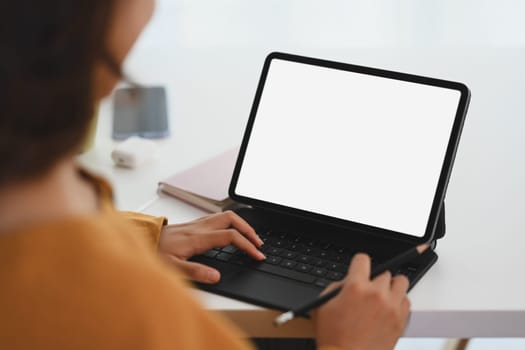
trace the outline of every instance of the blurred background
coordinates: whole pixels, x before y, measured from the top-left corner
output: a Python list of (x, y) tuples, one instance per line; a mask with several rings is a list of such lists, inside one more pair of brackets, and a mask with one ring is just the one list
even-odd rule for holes
[[(495, 87), (502, 93), (498, 97), (505, 96), (507, 86), (510, 94), (516, 93), (510, 84), (525, 75), (525, 66), (521, 64), (525, 46), (525, 1), (511, 0), (443, 0), (439, 1), (419, 0), (322, 0), (157, 0), (156, 14), (127, 61), (126, 70), (131, 77), (146, 84), (169, 81), (171, 97), (178, 103), (170, 107), (173, 115), (193, 115), (184, 121), (175, 117), (172, 125), (175, 136), (178, 130), (192, 130), (203, 125), (187, 125), (205, 115), (210, 128), (220, 130), (222, 119), (231, 118), (236, 126), (215, 135), (206, 135), (210, 145), (220, 145), (218, 139), (232, 139), (231, 146), (240, 142), (264, 58), (271, 51), (282, 51), (465, 82), (472, 89), (473, 97), (464, 133), (464, 139), (498, 127), (487, 120), (479, 120), (477, 125), (468, 123), (469, 119), (474, 119), (478, 110), (494, 109), (494, 113), (522, 110), (521, 101), (509, 98), (510, 102), (489, 100)], [(506, 135), (505, 139), (513, 139), (520, 135)], [(218, 89), (222, 90), (220, 98), (216, 98)], [(196, 93), (201, 98), (195, 103)], [(178, 127), (176, 123), (187, 123)]]
[[(471, 86), (473, 98), (458, 158), (456, 174), (468, 174), (467, 169), (461, 170), (461, 157), (478, 157), (495, 151), (504, 156), (505, 148), (469, 149), (469, 138), (486, 136), (483, 131), (506, 133), (504, 139), (516, 141), (514, 145), (523, 145), (522, 130), (505, 130), (494, 119), (516, 118), (516, 111), (524, 111), (519, 92), (505, 91), (509, 82), (524, 81), (525, 71), (521, 57), (525, 57), (525, 1), (499, 0), (399, 0), (346, 0), (157, 0), (157, 9), (153, 19), (127, 61), (126, 70), (131, 77), (145, 83), (156, 84), (162, 75), (177, 82), (171, 85), (171, 91), (177, 104), (171, 106), (173, 138), (180, 140), (177, 130), (203, 129), (202, 120), (188, 117), (206, 115), (206, 127), (217, 131), (206, 135), (206, 144), (194, 145), (191, 152), (207, 154), (206, 148), (218, 144), (225, 138), (231, 139), (231, 146), (239, 143), (250, 108), (264, 57), (271, 51), (282, 51), (461, 81)], [(468, 346), (468, 350), (495, 349), (525, 349), (525, 339), (474, 339)], [(444, 349), (446, 339), (403, 339), (396, 349)], [(221, 129), (223, 118), (238, 118), (237, 128)], [(451, 187), (470, 181), (467, 177), (453, 180)], [(491, 100), (493, 90), (498, 88), (500, 101)], [(199, 101), (184, 98), (190, 93), (200, 96)], [(477, 114), (480, 109), (491, 113)], [(156, 68), (164, 67), (161, 75)], [(216, 92), (221, 89), (220, 99)]]
[(525, 2), (513, 0), (446, 0), (436, 1), (424, 0), (376, 1), (354, 0), (220, 0), (157, 0), (157, 11), (153, 21), (138, 47), (152, 49), (172, 45), (183, 48), (206, 48), (210, 46), (224, 48), (254, 48), (263, 54), (272, 50), (299, 50), (307, 48), (392, 48), (493, 47), (522, 47), (525, 43), (525, 25), (522, 18), (525, 13)]

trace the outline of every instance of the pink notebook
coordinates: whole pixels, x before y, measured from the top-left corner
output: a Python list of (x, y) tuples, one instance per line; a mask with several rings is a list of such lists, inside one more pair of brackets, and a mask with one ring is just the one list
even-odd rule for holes
[(210, 212), (220, 212), (234, 203), (228, 196), (228, 189), (238, 153), (239, 149), (238, 146), (229, 150), (203, 162), (193, 167), (183, 171), (159, 182), (159, 190), (164, 193), (171, 195), (188, 203)]

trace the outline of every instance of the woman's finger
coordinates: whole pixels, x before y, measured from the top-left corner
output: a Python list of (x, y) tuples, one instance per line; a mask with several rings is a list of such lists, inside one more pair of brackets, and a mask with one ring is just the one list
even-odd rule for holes
[(405, 330), (410, 321), (411, 313), (410, 309), (411, 305), (410, 301), (406, 295), (402, 300), (401, 305), (401, 317), (403, 321)]
[(196, 235), (192, 237), (193, 247), (193, 255), (202, 253), (210, 249), (230, 245), (234, 245), (252, 257), (257, 260), (264, 260), (266, 257), (262, 252), (258, 250), (256, 246), (236, 230), (234, 229), (227, 229), (223, 230), (219, 230), (207, 233)]
[(407, 277), (403, 275), (397, 275), (392, 279), (391, 286), (393, 297), (401, 301), (405, 298), (409, 287), (409, 281)]
[(254, 244), (259, 247), (263, 244), (263, 242), (252, 227), (242, 218), (238, 215), (232, 211), (227, 211), (211, 216), (207, 221), (211, 228), (215, 230), (234, 228)]
[(208, 283), (217, 283), (220, 279), (220, 272), (217, 270), (199, 263), (193, 262), (188, 261), (177, 258), (169, 254), (165, 254), (166, 259), (175, 266), (189, 279), (197, 282)]
[(401, 305), (402, 314), (404, 314), (407, 320), (409, 319), (410, 315), (411, 302), (410, 301), (406, 295), (405, 296), (402, 300)]
[(369, 281), (370, 277), (371, 265), (370, 257), (368, 255), (361, 253), (357, 253), (352, 259), (348, 272), (347, 280), (350, 281), (362, 282), (363, 281)]
[(391, 272), (387, 270), (376, 277), (372, 282), (372, 283), (380, 289), (385, 291), (389, 291), (391, 287), (392, 276)]

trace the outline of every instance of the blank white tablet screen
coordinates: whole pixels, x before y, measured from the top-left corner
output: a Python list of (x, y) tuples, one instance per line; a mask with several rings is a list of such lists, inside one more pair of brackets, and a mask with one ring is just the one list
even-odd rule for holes
[(235, 194), (419, 237), (424, 236), (461, 93), (456, 90), (345, 71), (277, 59), (273, 59), (268, 74), (235, 190)]

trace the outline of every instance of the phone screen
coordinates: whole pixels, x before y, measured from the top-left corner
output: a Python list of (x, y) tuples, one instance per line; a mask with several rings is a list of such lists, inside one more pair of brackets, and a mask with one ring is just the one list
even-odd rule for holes
[(146, 138), (161, 138), (169, 135), (169, 127), (167, 111), (166, 94), (164, 87), (132, 87), (118, 89), (115, 93), (113, 115), (113, 138), (121, 140), (133, 136), (140, 136)]

